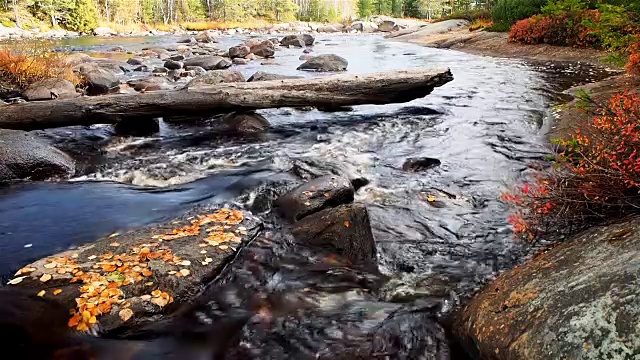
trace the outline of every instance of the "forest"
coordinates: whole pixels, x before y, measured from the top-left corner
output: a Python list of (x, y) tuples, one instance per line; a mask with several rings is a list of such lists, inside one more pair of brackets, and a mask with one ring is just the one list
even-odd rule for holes
[(294, 20), (328, 22), (340, 22), (344, 20), (377, 15), (392, 15), (397, 17), (436, 18), (458, 12), (468, 12), (474, 9), (491, 9), (498, 0), (0, 0), (0, 24), (8, 27), (41, 26), (60, 27), (81, 32), (87, 32), (101, 24), (178, 24), (188, 22), (243, 22), (250, 23), (255, 20), (270, 22), (277, 22)]

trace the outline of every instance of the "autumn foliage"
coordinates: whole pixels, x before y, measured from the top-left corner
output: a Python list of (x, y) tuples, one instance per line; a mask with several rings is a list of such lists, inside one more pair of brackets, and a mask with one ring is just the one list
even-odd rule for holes
[(636, 76), (640, 76), (640, 43), (638, 43), (632, 47), (630, 55), (627, 63), (625, 68), (627, 72), (631, 75)]
[(640, 208), (640, 119), (640, 99), (638, 95), (625, 92), (613, 96), (581, 130), (576, 130), (568, 140), (558, 142), (563, 151), (557, 155), (553, 166), (539, 173), (535, 179), (502, 196), (503, 200), (515, 206), (516, 210), (508, 219), (517, 234), (527, 239), (533, 240), (546, 233), (553, 232), (557, 234), (570, 233), (605, 220), (637, 212)]
[(50, 78), (63, 78), (71, 81), (75, 86), (81, 81), (74, 73), (69, 65), (64, 60), (64, 54), (42, 50), (36, 50), (28, 52), (4, 49), (0, 49), (0, 80), (6, 81), (15, 86), (23, 88), (34, 82)]
[(596, 34), (598, 30), (593, 25), (599, 23), (601, 14), (599, 10), (585, 10), (575, 14), (566, 13), (550, 15), (537, 15), (530, 18), (518, 21), (512, 27), (509, 33), (509, 41), (527, 44), (546, 44), (562, 46), (585, 47), (600, 47), (599, 40)]

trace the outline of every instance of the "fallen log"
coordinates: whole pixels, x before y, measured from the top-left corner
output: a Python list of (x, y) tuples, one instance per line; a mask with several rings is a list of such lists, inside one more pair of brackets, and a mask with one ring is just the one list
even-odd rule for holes
[(434, 89), (454, 79), (448, 68), (434, 69), (418, 69), (361, 75), (338, 75), (309, 79), (293, 79), (240, 83), (231, 83), (187, 89), (131, 94), (126, 94), (24, 103), (5, 106), (0, 110), (0, 128), (23, 130), (32, 130), (77, 125), (110, 124), (129, 119), (178, 116), (205, 116), (223, 113), (270, 108), (311, 106), (331, 108), (356, 105), (401, 103), (424, 97)]

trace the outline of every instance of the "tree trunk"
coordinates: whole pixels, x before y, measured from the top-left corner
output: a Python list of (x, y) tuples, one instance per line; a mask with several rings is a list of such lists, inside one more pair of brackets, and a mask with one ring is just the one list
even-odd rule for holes
[(441, 86), (454, 79), (448, 68), (420, 69), (363, 75), (339, 75), (309, 79), (295, 79), (240, 83), (230, 83), (199, 88), (132, 94), (128, 94), (35, 102), (4, 106), (0, 112), (0, 128), (30, 130), (76, 125), (109, 124), (128, 119), (158, 117), (185, 116), (205, 116), (222, 113), (270, 108), (314, 106), (325, 108), (370, 104), (402, 103), (426, 96), (436, 87)]

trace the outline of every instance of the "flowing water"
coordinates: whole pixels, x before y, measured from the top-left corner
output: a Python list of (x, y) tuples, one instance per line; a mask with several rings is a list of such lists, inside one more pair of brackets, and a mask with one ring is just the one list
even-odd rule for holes
[[(66, 128), (38, 132), (80, 160), (81, 174), (67, 183), (21, 184), (0, 191), (0, 271), (4, 273), (45, 254), (107, 234), (177, 216), (194, 205), (204, 203), (232, 203), (241, 206), (255, 189), (267, 187), (278, 177), (286, 178), (295, 162), (339, 168), (352, 177), (366, 178), (370, 183), (358, 191), (356, 200), (368, 206), (382, 272), (393, 280), (382, 291), (384, 299), (402, 302), (426, 296), (444, 298), (469, 294), (498, 272), (514, 265), (526, 254), (526, 248), (512, 238), (506, 219), (508, 210), (498, 199), (505, 186), (526, 175), (532, 163), (543, 160), (547, 152), (543, 130), (551, 120), (551, 106), (566, 99), (561, 92), (570, 86), (606, 77), (609, 73), (586, 65), (553, 63), (533, 64), (517, 60), (483, 57), (452, 51), (425, 48), (371, 36), (318, 36), (314, 53), (335, 53), (349, 60), (349, 74), (421, 67), (450, 67), (455, 79), (422, 99), (410, 103), (379, 106), (359, 106), (348, 112), (327, 113), (314, 110), (284, 109), (260, 111), (273, 125), (267, 133), (250, 137), (229, 136), (215, 129), (216, 119), (199, 119), (182, 122), (164, 118), (159, 135), (145, 138), (114, 138), (110, 127)], [(260, 65), (259, 61), (236, 69), (248, 76), (257, 70), (298, 76), (300, 49), (282, 49), (272, 65)], [(79, 50), (104, 52), (117, 44), (135, 51), (148, 45), (167, 45), (175, 43), (176, 38), (117, 39), (110, 43), (64, 43), (59, 46)], [(406, 158), (436, 157), (442, 164), (421, 174), (401, 170)], [(241, 42), (239, 38), (226, 37), (220, 48)]]

